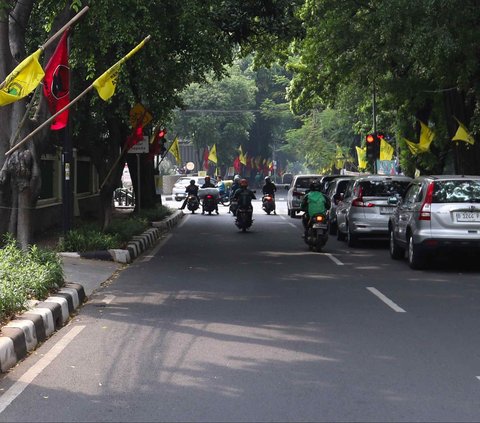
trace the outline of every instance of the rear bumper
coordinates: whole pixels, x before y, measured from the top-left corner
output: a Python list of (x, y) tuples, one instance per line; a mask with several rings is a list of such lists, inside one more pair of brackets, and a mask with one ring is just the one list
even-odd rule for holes
[(419, 244), (422, 249), (434, 251), (435, 250), (480, 250), (480, 239), (448, 239), (431, 238), (422, 240)]

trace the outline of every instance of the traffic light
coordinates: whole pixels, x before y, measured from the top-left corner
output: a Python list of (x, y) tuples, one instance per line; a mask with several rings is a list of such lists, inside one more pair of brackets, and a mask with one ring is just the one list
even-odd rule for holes
[(161, 128), (157, 135), (158, 151), (162, 158), (166, 155), (167, 151), (165, 144), (166, 144), (166, 139), (165, 137), (167, 132), (165, 128), (162, 129)]
[(377, 159), (376, 154), (376, 146), (377, 138), (376, 136), (373, 132), (372, 134), (368, 134), (366, 137), (366, 156), (368, 161), (372, 162)]

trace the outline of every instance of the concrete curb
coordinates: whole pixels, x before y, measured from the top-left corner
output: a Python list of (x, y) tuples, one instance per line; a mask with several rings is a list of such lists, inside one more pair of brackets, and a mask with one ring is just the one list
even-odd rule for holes
[(173, 214), (163, 221), (152, 223), (152, 227), (147, 230), (142, 234), (134, 237), (127, 245), (127, 249), (115, 249), (86, 252), (60, 252), (59, 255), (66, 257), (92, 259), (114, 261), (120, 263), (130, 263), (142, 253), (152, 246), (160, 237), (162, 233), (172, 229), (184, 215), (183, 211), (176, 210)]
[(64, 326), (76, 309), (85, 301), (86, 297), (84, 289), (80, 284), (68, 283), (58, 291), (58, 292), (41, 302), (36, 302), (33, 308), (22, 314), (17, 316), (2, 328), (0, 334), (0, 371), (5, 372), (12, 367), (19, 361), (26, 357), (28, 353), (36, 348), (38, 344), (43, 342), (58, 329)]

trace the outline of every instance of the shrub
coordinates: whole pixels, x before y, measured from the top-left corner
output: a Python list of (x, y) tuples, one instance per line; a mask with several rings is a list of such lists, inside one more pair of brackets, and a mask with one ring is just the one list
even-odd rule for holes
[(28, 300), (32, 299), (36, 299), (40, 300), (46, 298), (51, 291), (63, 285), (64, 281), (63, 276), (63, 270), (61, 261), (57, 254), (51, 251), (42, 250), (33, 245), (28, 251), (21, 251), (16, 245), (15, 240), (10, 236), (6, 236), (3, 247), (0, 251), (0, 320), (4, 321), (15, 313), (26, 309)]

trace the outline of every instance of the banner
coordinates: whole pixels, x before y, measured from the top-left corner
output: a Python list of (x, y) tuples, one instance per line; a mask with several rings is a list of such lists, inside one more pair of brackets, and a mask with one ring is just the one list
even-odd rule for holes
[(454, 119), (458, 122), (459, 126), (453, 138), (452, 137), (452, 141), (463, 141), (469, 144), (473, 145), (475, 142), (475, 140), (468, 130), (465, 125), (463, 125), (455, 116)]
[(214, 144), (209, 153), (208, 160), (214, 162), (216, 165), (217, 163), (217, 157), (216, 148), (216, 144)]
[(182, 163), (181, 160), (181, 156), (180, 152), (179, 143), (178, 137), (175, 137), (175, 138), (171, 145), (169, 150), (171, 154), (175, 157), (178, 166), (179, 165)]
[(385, 160), (389, 161), (392, 160), (394, 152), (394, 148), (386, 141), (383, 139), (381, 139), (380, 146), (380, 160)]
[(14, 69), (6, 78), (0, 92), (0, 107), (17, 101), (25, 97), (35, 89), (44, 77), (44, 72), (38, 60), (42, 50), (38, 48), (38, 50), (26, 58), (18, 65)]
[[(45, 68), (45, 74), (43, 88), (44, 95), (47, 100), (51, 114), (54, 115), (68, 104), (70, 100), (69, 96), (70, 76), (68, 57), (68, 29), (63, 34), (54, 52)], [(51, 130), (59, 130), (67, 126), (69, 114), (69, 109), (67, 109), (53, 119), (51, 126)]]

